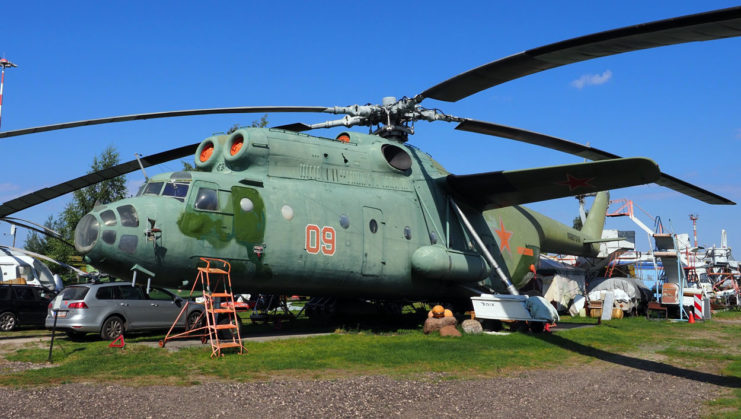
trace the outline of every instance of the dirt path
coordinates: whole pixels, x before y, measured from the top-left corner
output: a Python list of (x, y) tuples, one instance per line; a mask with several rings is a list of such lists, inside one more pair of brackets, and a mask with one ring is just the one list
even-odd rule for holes
[[(66, 384), (61, 386), (25, 389), (2, 389), (0, 395), (1, 417), (32, 418), (56, 415), (105, 418), (136, 417), (163, 417), (210, 418), (228, 415), (267, 415), (281, 417), (384, 417), (393, 416), (416, 417), (609, 417), (613, 418), (654, 417), (700, 417), (704, 401), (728, 396), (733, 388), (741, 388), (741, 380), (677, 367), (636, 354), (622, 355), (589, 349), (583, 349), (594, 361), (579, 367), (529, 371), (505, 377), (476, 380), (459, 380), (438, 374), (423, 374), (420, 379), (396, 379), (383, 376), (368, 376), (322, 380), (273, 380), (244, 383), (214, 381), (191, 387), (156, 386), (132, 387), (121, 384)], [(48, 336), (33, 336), (0, 340), (0, 353), (35, 342), (48, 347)], [(3, 373), (31, 368), (43, 368), (47, 365), (4, 361), (0, 356), (0, 385), (13, 383), (3, 381)], [(182, 341), (183, 345), (201, 344), (196, 341)], [(139, 342), (138, 344), (156, 345), (156, 342)]]
[(620, 366), (598, 361), (582, 368), (531, 371), (510, 377), (481, 380), (451, 380), (439, 375), (430, 375), (418, 380), (398, 380), (381, 376), (369, 376), (320, 381), (276, 381), (241, 383), (210, 383), (189, 387), (174, 387), (162, 386), (136, 388), (119, 385), (68, 384), (56, 387), (14, 390), (4, 389), (0, 394), (0, 404), (3, 408), (2, 416), (17, 418), (47, 417), (61, 414), (70, 417), (126, 418), (131, 417), (164, 417), (209, 418), (225, 416), (326, 417), (385, 417), (392, 416), (415, 417), (601, 417), (622, 418), (699, 417), (704, 399), (717, 397), (729, 391), (729, 384), (706, 382), (702, 380)]

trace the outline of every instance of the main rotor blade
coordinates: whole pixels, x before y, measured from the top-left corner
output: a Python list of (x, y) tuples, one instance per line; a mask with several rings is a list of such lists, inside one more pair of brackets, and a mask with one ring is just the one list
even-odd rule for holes
[[(4, 203), (0, 208), (0, 217), (6, 216), (60, 196), (109, 179), (135, 171), (140, 168), (136, 159), (124, 163), (79, 177), (75, 179), (47, 188), (42, 189)], [(148, 167), (194, 154), (200, 143), (196, 143), (141, 158), (142, 166)]]
[(111, 123), (138, 120), (187, 116), (215, 114), (258, 113), (308, 113), (315, 112), (320, 113), (326, 110), (326, 107), (316, 106), (257, 106), (255, 107), (234, 107), (218, 108), (198, 109), (137, 114), (109, 117), (56, 124), (36, 127), (26, 128), (12, 131), (0, 132), (0, 138), (17, 136), (34, 133), (65, 129), (70, 128)]
[[(505, 138), (553, 149), (592, 160), (603, 160), (621, 158), (620, 156), (598, 149), (555, 137), (521, 129), (483, 121), (468, 119), (459, 124), (455, 129)], [(722, 205), (735, 205), (735, 202), (699, 187), (686, 182), (662, 172), (659, 178), (655, 183), (669, 188), (709, 204)]]
[(741, 35), (741, 6), (646, 23), (601, 32), (551, 44), (519, 53), (484, 65), (460, 74), (424, 91), (421, 96), (445, 101), (454, 102), (499, 84), (552, 68), (596, 58), (638, 50), (683, 43), (733, 37)]
[(58, 240), (64, 244), (70, 247), (74, 248), (74, 244), (67, 241), (57, 232), (45, 226), (34, 223), (30, 221), (12, 217), (3, 217), (5, 218), (0, 218), (0, 220), (13, 225), (31, 230), (38, 233)]

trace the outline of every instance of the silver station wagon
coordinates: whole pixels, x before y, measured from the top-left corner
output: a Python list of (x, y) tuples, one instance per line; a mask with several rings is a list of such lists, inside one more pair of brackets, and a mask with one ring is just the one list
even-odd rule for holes
[[(102, 339), (111, 340), (126, 332), (160, 330), (167, 330), (171, 326), (187, 301), (162, 288), (152, 287), (148, 295), (143, 287), (133, 286), (127, 282), (111, 282), (113, 283), (79, 284), (66, 287), (49, 305), (44, 327), (51, 329), (54, 324), (54, 307), (59, 307), (56, 326), (57, 330), (64, 330), (70, 338), (80, 338), (90, 332), (99, 334)], [(189, 329), (199, 326), (204, 307), (191, 301), (187, 312), (179, 319), (178, 327)]]

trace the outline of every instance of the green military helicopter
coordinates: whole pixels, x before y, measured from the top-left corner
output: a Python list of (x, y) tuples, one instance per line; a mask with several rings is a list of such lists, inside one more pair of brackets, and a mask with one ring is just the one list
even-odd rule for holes
[[(608, 198), (607, 190), (655, 182), (711, 204), (734, 204), (729, 200), (661, 172), (653, 161), (643, 158), (623, 158), (601, 150), (526, 130), (450, 115), (420, 106), (425, 98), (454, 102), (493, 86), (541, 71), (594, 58), (660, 46), (741, 35), (741, 6), (601, 32), (533, 49), (467, 71), (409, 98), (385, 97), (380, 105), (274, 107), (264, 106), (189, 110), (120, 116), (52, 125), (0, 133), (0, 138), (81, 126), (145, 119), (221, 113), (325, 113), (345, 115), (340, 119), (311, 125), (301, 123), (271, 128), (243, 128), (189, 145), (138, 159), (6, 202), (0, 208), (0, 218), (74, 190), (142, 168), (194, 154), (197, 170), (159, 174), (148, 179), (136, 196), (97, 207), (81, 219), (75, 233), (75, 247), (91, 265), (124, 279), (143, 271), (161, 286), (179, 287), (193, 283), (201, 258), (220, 258), (231, 262), (234, 291), (399, 300), (460, 301), (485, 292), (516, 294), (532, 280), (541, 252), (594, 256), (598, 250)], [(457, 122), (456, 129), (507, 138), (570, 153), (594, 161), (568, 165), (465, 175), (450, 174), (424, 152), (405, 143), (418, 121)], [(599, 191), (582, 230), (576, 230), (521, 206), (527, 203)], [(368, 126), (372, 133), (344, 132), (331, 139), (304, 134), (307, 130), (336, 127)]]

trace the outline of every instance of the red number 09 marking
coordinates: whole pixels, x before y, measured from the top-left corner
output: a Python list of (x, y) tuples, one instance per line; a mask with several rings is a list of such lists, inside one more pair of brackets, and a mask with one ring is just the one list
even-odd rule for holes
[(325, 226), (320, 229), (319, 226), (312, 224), (307, 224), (305, 232), (305, 247), (307, 252), (311, 254), (316, 254), (321, 253), (328, 256), (332, 256), (335, 252), (336, 246), (336, 233), (334, 228), (329, 226)]

